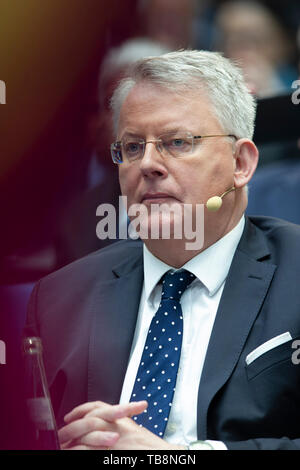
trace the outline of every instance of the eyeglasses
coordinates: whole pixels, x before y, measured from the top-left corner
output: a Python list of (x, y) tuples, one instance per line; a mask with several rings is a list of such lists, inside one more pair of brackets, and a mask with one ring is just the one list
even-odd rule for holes
[(236, 136), (228, 134), (221, 134), (201, 136), (194, 136), (189, 132), (174, 132), (161, 135), (156, 139), (146, 141), (142, 139), (126, 137), (124, 140), (115, 142), (111, 144), (111, 155), (114, 163), (119, 164), (126, 162), (130, 163), (136, 160), (143, 158), (145, 151), (146, 144), (151, 143), (155, 144), (157, 151), (161, 153), (164, 156), (169, 155), (176, 158), (191, 155), (202, 139), (212, 137), (230, 137), (236, 139)]

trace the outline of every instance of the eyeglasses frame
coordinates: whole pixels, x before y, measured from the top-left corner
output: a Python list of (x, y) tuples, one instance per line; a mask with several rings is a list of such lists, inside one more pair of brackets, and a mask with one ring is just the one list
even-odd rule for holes
[[(146, 145), (147, 143), (151, 143), (156, 144), (156, 148), (159, 153), (162, 153), (160, 149), (158, 148), (157, 144), (163, 142), (160, 138), (161, 136), (156, 139), (146, 141), (142, 139), (139, 140), (139, 143), (143, 143), (144, 145), (144, 152), (142, 156), (131, 161), (141, 160), (144, 157)], [(232, 134), (216, 134), (200, 136), (193, 136), (191, 133), (190, 138), (195, 139), (201, 139), (213, 137), (229, 137), (233, 138), (237, 140), (236, 136)], [(114, 158), (113, 153), (113, 146), (117, 145), (117, 144), (122, 146), (122, 141), (116, 141), (111, 144), (111, 154), (113, 162), (118, 165), (124, 163), (124, 160), (120, 161), (118, 161)], [(164, 135), (168, 135), (166, 134), (162, 134), (162, 136)], [(188, 131), (187, 134), (189, 134)]]

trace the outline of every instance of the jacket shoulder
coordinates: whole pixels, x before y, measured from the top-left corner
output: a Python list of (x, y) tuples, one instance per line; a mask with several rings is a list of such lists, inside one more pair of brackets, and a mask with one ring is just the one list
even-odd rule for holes
[(249, 216), (248, 218), (250, 222), (263, 231), (267, 236), (288, 237), (294, 237), (298, 238), (300, 235), (300, 225), (278, 218), (273, 217), (261, 216)]
[(300, 225), (296, 224), (277, 218), (260, 216), (252, 217), (252, 216), (247, 219), (256, 227), (263, 236), (272, 254), (278, 261), (284, 259), (284, 257), (293, 254), (293, 259), (296, 264), (298, 259), (300, 264), (300, 256), (298, 256), (300, 239)]
[(134, 241), (129, 239), (116, 242), (106, 247), (91, 253), (57, 270), (41, 279), (39, 284), (48, 285), (54, 283), (65, 283), (65, 285), (69, 284), (76, 280), (76, 282), (89, 283), (93, 278), (108, 280), (113, 278), (113, 267), (130, 261), (139, 260), (142, 255), (142, 242), (139, 240)]

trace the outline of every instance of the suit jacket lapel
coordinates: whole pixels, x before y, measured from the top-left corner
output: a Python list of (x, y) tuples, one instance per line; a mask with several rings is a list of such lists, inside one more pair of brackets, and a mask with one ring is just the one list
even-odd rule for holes
[(89, 350), (88, 379), (88, 401), (100, 400), (110, 403), (118, 403), (130, 353), (135, 327), (143, 281), (143, 260), (141, 248), (135, 250), (129, 246), (127, 258), (119, 265), (112, 268), (114, 277), (109, 281), (99, 283), (98, 291), (95, 295), (94, 310), (94, 317), (92, 323)]
[(234, 257), (223, 292), (217, 313), (208, 348), (199, 388), (198, 399), (198, 439), (207, 439), (207, 412), (212, 399), (229, 378), (239, 358), (250, 330), (266, 295), (276, 267), (272, 263), (262, 262), (263, 258), (268, 258), (269, 252), (264, 235), (247, 219), (243, 235)]

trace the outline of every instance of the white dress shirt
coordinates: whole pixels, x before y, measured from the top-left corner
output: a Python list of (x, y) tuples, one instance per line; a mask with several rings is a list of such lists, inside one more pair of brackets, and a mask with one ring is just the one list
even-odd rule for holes
[[(194, 274), (196, 278), (182, 295), (181, 302), (184, 323), (181, 354), (174, 396), (168, 422), (164, 436), (165, 440), (173, 444), (186, 445), (197, 440), (197, 404), (198, 390), (203, 366), (210, 337), (225, 282), (234, 254), (243, 232), (245, 221), (243, 216), (238, 224), (227, 234), (211, 246), (190, 260), (182, 267)], [(159, 306), (162, 288), (159, 282), (162, 276), (170, 269), (174, 271), (176, 270), (155, 257), (144, 245), (144, 281), (135, 332), (129, 362), (122, 389), (120, 404), (129, 402), (151, 321)], [(223, 443), (215, 441), (210, 441), (215, 449), (227, 449)]]

